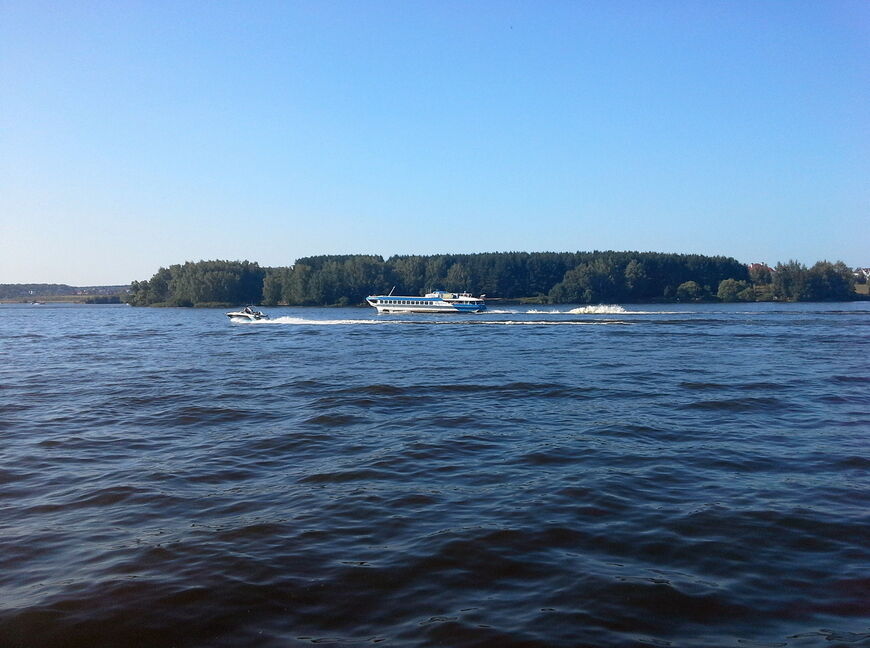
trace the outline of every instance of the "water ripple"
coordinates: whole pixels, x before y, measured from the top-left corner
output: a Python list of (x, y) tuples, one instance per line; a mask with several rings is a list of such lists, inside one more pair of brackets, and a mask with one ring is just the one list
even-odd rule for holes
[(32, 309), (5, 309), (0, 334), (2, 350), (29, 363), (0, 365), (0, 643), (3, 647), (396, 645), (565, 647), (692, 646), (855, 646), (868, 643), (868, 551), (867, 360), (862, 352), (870, 329), (870, 311), (843, 305), (740, 305), (587, 309), (507, 309), (475, 319), (386, 319), (358, 309), (276, 309), (277, 326), (229, 325), (221, 310), (96, 308), (112, 317), (95, 319), (86, 307), (61, 308), (51, 320), (29, 319)]

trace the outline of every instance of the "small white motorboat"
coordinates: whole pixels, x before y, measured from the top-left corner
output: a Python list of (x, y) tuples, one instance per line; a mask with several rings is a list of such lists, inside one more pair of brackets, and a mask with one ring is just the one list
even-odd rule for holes
[(225, 314), (231, 319), (250, 321), (255, 321), (264, 319), (268, 319), (269, 316), (260, 311), (255, 310), (252, 306), (246, 306), (245, 308), (239, 311), (229, 312)]

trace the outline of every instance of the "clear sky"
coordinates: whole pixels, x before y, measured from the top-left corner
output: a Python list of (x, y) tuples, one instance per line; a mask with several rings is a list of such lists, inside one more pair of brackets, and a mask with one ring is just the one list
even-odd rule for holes
[(0, 283), (53, 282), (80, 285), (124, 283), (149, 277), (161, 266), (198, 259), (250, 259), (265, 265), (288, 265), (301, 256), (330, 253), (384, 254), (495, 251), (645, 250), (729, 255), (745, 262), (840, 260), (870, 267), (870, 1), (557, 1), (245, 1), (0, 0)]

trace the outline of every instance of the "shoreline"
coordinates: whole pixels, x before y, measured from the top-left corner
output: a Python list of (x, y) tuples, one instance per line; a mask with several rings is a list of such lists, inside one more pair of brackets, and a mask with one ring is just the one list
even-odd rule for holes
[[(657, 305), (676, 304), (745, 304), (768, 303), (782, 304), (837, 303), (870, 302), (870, 295), (856, 291), (853, 298), (848, 300), (813, 300), (801, 301), (783, 300), (725, 301), (712, 299), (686, 301), (661, 299), (657, 300), (607, 302), (608, 305), (626, 305), (653, 304)], [(0, 299), (0, 305), (30, 305), (35, 306), (53, 304), (102, 305), (131, 305), (121, 299), (81, 298), (84, 296), (50, 296), (41, 297), (37, 300), (23, 299)], [(553, 306), (576, 305), (580, 302), (551, 303), (533, 298), (491, 298), (487, 300), (488, 306)], [(322, 308), (326, 309), (347, 308), (370, 308), (367, 304), (342, 305), (338, 304), (322, 305), (261, 304), (257, 307), (272, 308)], [(156, 304), (149, 305), (144, 308), (223, 309), (237, 307), (237, 303), (216, 303), (210, 302), (191, 306), (183, 306)], [(594, 303), (580, 305), (597, 305)]]

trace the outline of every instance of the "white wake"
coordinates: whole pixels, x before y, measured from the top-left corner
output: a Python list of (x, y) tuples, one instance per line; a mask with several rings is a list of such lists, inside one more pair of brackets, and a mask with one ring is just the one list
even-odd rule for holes
[(385, 326), (394, 325), (461, 326), (543, 326), (626, 324), (626, 322), (614, 320), (598, 321), (568, 321), (556, 319), (512, 320), (493, 320), (459, 317), (455, 319), (434, 320), (429, 319), (313, 319), (286, 316), (252, 321), (244, 321), (232, 320), (233, 325), (250, 326), (282, 325), (287, 326), (335, 326), (380, 325)]
[(532, 309), (525, 312), (532, 314), (550, 314), (557, 315), (562, 314), (585, 315), (660, 315), (683, 314), (689, 314), (691, 311), (658, 311), (636, 310), (629, 310), (619, 305), (597, 304), (599, 305), (589, 305), (577, 307), (569, 310), (547, 309)]
[(395, 321), (362, 319), (311, 319), (299, 317), (283, 316), (274, 318), (257, 320), (258, 321), (240, 321), (235, 323), (246, 325), (366, 325), (387, 324), (396, 323)]

